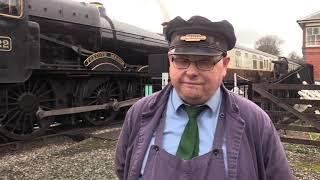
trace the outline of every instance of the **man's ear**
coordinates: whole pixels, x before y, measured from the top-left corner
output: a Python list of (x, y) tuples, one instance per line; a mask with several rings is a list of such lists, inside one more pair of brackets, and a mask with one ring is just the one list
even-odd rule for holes
[(230, 58), (229, 57), (225, 57), (222, 59), (223, 63), (223, 76), (224, 78), (227, 74), (227, 71), (228, 65), (230, 61)]
[(169, 56), (171, 55), (167, 54), (168, 64), (170, 68), (172, 61), (171, 62)]
[(230, 57), (227, 56), (223, 58), (223, 66), (227, 68), (230, 61)]

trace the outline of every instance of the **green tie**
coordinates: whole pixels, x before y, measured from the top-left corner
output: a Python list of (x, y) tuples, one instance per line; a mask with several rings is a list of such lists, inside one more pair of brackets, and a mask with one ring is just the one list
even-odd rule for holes
[(185, 128), (180, 141), (176, 155), (181, 158), (185, 160), (189, 160), (196, 156), (198, 156), (199, 150), (199, 137), (197, 121), (197, 116), (204, 110), (206, 106), (197, 106), (199, 107), (194, 106), (190, 106), (184, 105), (183, 107), (186, 112), (187, 112), (189, 120)]

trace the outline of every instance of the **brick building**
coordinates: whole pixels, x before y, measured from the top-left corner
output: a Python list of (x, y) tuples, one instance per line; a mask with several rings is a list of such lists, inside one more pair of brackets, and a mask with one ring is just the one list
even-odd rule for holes
[(303, 43), (302, 50), (304, 58), (306, 62), (312, 64), (314, 67), (314, 79), (318, 81), (320, 81), (320, 11), (317, 12), (312, 14), (304, 18), (297, 21), (298, 25), (299, 24), (303, 31)]

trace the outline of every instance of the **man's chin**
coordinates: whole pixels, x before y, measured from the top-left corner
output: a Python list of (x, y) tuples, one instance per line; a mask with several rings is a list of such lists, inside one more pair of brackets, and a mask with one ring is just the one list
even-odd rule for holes
[(198, 95), (200, 94), (185, 94), (182, 99), (187, 103), (193, 105), (201, 104), (203, 103), (202, 100), (201, 96)]

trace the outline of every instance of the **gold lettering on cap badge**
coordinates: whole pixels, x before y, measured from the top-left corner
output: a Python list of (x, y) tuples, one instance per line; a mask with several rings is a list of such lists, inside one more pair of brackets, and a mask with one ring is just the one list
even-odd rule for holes
[(205, 35), (197, 34), (188, 34), (184, 36), (182, 36), (181, 35), (180, 40), (189, 42), (190, 41), (195, 42), (203, 40), (206, 40), (207, 37)]

